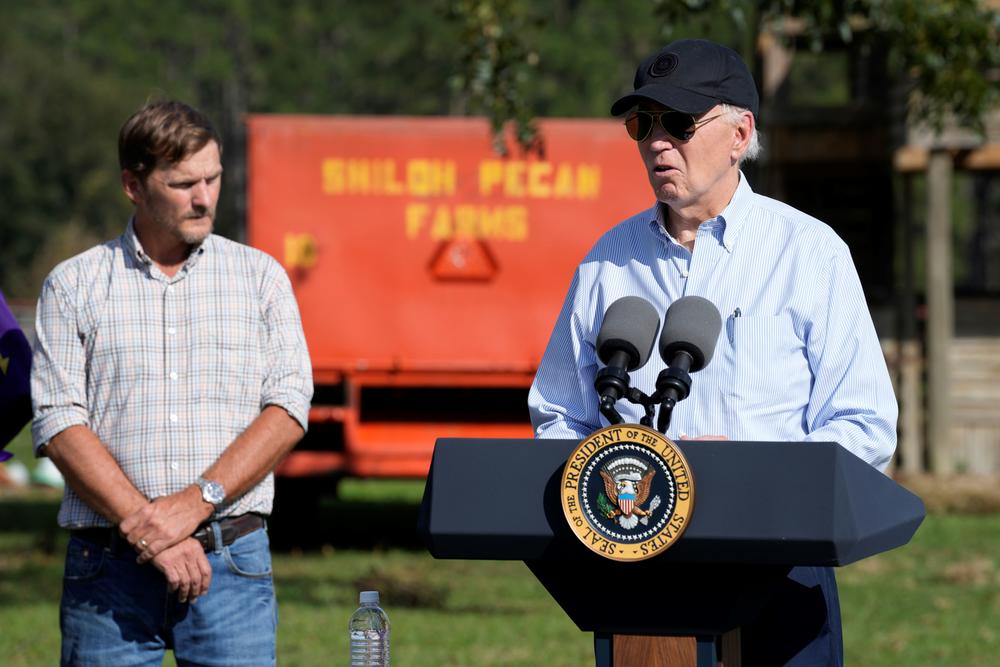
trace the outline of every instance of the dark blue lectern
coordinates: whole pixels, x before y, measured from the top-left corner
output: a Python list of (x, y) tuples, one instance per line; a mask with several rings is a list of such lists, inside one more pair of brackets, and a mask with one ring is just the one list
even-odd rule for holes
[[(752, 621), (767, 601), (774, 586), (796, 565), (840, 566), (908, 543), (926, 513), (921, 500), (835, 443), (803, 443), (690, 441), (678, 443), (689, 463), (696, 489), (693, 517), (681, 539), (664, 553), (639, 563), (605, 560), (585, 548), (565, 523), (558, 489), (565, 461), (578, 442), (563, 440), (439, 439), (425, 488), (418, 529), (435, 558), (522, 560), (582, 631), (594, 632), (598, 667), (613, 666), (613, 635), (697, 636), (697, 664), (715, 664), (715, 639)], [(642, 595), (629, 596), (629, 616), (622, 615), (600, 586), (580, 585), (582, 581), (641, 581)]]

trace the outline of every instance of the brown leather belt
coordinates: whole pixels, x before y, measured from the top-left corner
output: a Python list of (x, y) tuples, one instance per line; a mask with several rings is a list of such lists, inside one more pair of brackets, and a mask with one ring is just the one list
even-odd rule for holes
[[(227, 517), (218, 521), (222, 540), (220, 547), (229, 545), (239, 538), (261, 528), (265, 527), (266, 521), (261, 515), (250, 513), (232, 517)], [(215, 541), (215, 535), (210, 522), (202, 524), (191, 536), (201, 543), (206, 552), (213, 551), (217, 548)]]
[[(218, 519), (223, 547), (231, 544), (237, 539), (266, 526), (266, 520), (261, 514), (248, 513), (237, 516)], [(120, 545), (128, 546), (116, 528), (101, 528), (100, 527), (71, 530), (71, 535), (101, 547), (114, 547)], [(192, 535), (202, 546), (206, 552), (216, 550), (215, 534), (209, 521), (200, 525)]]

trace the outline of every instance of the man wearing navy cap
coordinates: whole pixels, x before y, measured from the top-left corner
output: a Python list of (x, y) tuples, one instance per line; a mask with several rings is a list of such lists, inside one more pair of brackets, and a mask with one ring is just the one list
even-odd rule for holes
[[(577, 268), (528, 398), (536, 437), (582, 439), (608, 423), (600, 413), (594, 380), (601, 365), (594, 345), (606, 310), (618, 297), (639, 296), (654, 304), (660, 313), (682, 296), (697, 295), (712, 301), (724, 316), (724, 323), (711, 364), (698, 372), (688, 399), (674, 407), (667, 437), (798, 442), (834, 441), (883, 472), (895, 451), (897, 407), (886, 366), (849, 248), (827, 225), (785, 204), (754, 193), (739, 167), (761, 151), (757, 128), (759, 101), (754, 79), (737, 52), (707, 40), (678, 40), (648, 57), (638, 66), (632, 91), (612, 104), (611, 114), (624, 117), (625, 130), (637, 146), (656, 200), (653, 206), (619, 223), (601, 237)], [(740, 629), (743, 665), (843, 665), (843, 651), (836, 583), (831, 568), (798, 567), (755, 622)], [(631, 374), (631, 385), (651, 392), (665, 363), (654, 358)], [(639, 423), (644, 408), (622, 402), (617, 406), (625, 421)]]

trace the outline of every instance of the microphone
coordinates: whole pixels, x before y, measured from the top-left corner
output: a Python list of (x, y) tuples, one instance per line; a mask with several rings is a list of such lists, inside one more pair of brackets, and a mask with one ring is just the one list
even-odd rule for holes
[(640, 368), (647, 362), (652, 351), (660, 321), (655, 309), (647, 300), (633, 296), (627, 296), (619, 299), (612, 303), (606, 312), (598, 335), (596, 345), (598, 357), (606, 366), (597, 375), (594, 385), (601, 398), (601, 411), (610, 423), (617, 424), (623, 421), (614, 408), (615, 403), (629, 391), (629, 372)]
[(670, 417), (674, 406), (689, 395), (691, 384), (690, 373), (699, 371), (710, 362), (722, 327), (721, 314), (712, 302), (700, 296), (686, 296), (675, 301), (667, 310), (659, 342), (659, 351), (662, 358), (669, 366), (658, 375), (655, 394), (661, 398), (661, 408), (657, 423), (658, 430), (664, 433), (669, 425)]

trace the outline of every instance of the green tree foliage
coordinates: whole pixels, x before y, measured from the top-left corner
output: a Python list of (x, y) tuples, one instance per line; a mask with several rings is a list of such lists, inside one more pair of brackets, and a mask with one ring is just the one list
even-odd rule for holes
[(1000, 103), (1000, 12), (987, 8), (984, 2), (976, 0), (939, 0), (935, 2), (924, 2), (920, 0), (870, 0), (871, 10), (869, 16), (875, 29), (888, 35), (892, 42), (897, 66), (910, 77), (914, 90), (911, 100), (911, 114), (918, 118), (925, 117), (938, 129), (948, 116), (954, 115), (960, 123), (982, 130), (982, 113)]
[(532, 71), (532, 78), (526, 83), (524, 95), (528, 98), (530, 108), (540, 116), (571, 117), (607, 117), (612, 102), (619, 96), (631, 90), (636, 64), (665, 43), (667, 26), (653, 17), (649, 0), (621, 0), (615, 3), (590, 0), (550, 2), (544, 15), (540, 34), (533, 39), (540, 62)]
[(816, 52), (833, 39), (849, 44), (861, 32), (874, 32), (888, 43), (894, 68), (911, 86), (910, 119), (927, 121), (938, 130), (949, 117), (965, 125), (981, 129), (982, 114), (1000, 103), (1000, 13), (979, 0), (655, 0), (656, 12), (669, 26), (678, 20), (715, 21), (722, 15), (751, 39), (765, 25), (779, 33), (804, 38)]
[(242, 0), (207, 0), (196, 5), (178, 0), (39, 0), (7, 3), (0, 24), (0, 196), (5, 214), (0, 226), (0, 288), (13, 297), (34, 298), (43, 278), (56, 262), (121, 232), (131, 208), (120, 190), (115, 147), (119, 125), (149, 97), (178, 97), (208, 112), (223, 136), (225, 173), (218, 223), (221, 232), (238, 238), (243, 225), (244, 121), (245, 113), (384, 114), (414, 115), (485, 114), (499, 127), (509, 119), (521, 119), (521, 140), (530, 141), (530, 118), (536, 115), (605, 116), (610, 99), (627, 88), (636, 59), (660, 43), (663, 29), (651, 18), (649, 0), (624, 0), (616, 4), (592, 0), (553, 0), (541, 6), (524, 0), (432, 0), (428, 3), (402, 3), (385, 0), (288, 0), (279, 4)]
[(178, 97), (208, 112), (224, 137), (226, 171), (219, 218), (220, 231), (239, 237), (243, 210), (243, 115), (248, 112), (386, 114), (446, 114), (451, 110), (453, 94), (447, 79), (457, 68), (458, 25), (443, 19), (441, 6), (410, 3), (295, 0), (276, 4), (245, 0), (212, 0), (196, 5), (178, 0), (38, 0), (6, 6), (0, 28), (0, 196), (5, 214), (0, 226), (0, 287), (10, 296), (33, 299), (45, 274), (60, 260), (121, 232), (131, 207), (120, 191), (116, 151), (117, 129), (148, 97)]
[(443, 15), (459, 27), (458, 68), (450, 79), (456, 93), (454, 112), (486, 115), (491, 121), (499, 153), (509, 150), (501, 130), (509, 120), (514, 124), (516, 140), (523, 149), (542, 148), (534, 145), (536, 116), (578, 117), (583, 116), (606, 116), (613, 97), (629, 88), (636, 62), (663, 43), (664, 26), (652, 18), (648, 0), (622, 0), (613, 5), (597, 0), (552, 0), (542, 4), (526, 0), (449, 0)]
[(519, 0), (454, 0), (446, 7), (446, 16), (461, 27), (459, 69), (451, 78), (452, 85), (459, 93), (459, 99), (468, 101), (468, 108), (475, 113), (483, 113), (490, 118), (497, 152), (506, 153), (507, 149), (502, 132), (504, 123), (509, 119), (514, 120), (518, 142), (526, 146), (532, 144), (536, 135), (533, 119), (534, 115), (522, 91), (531, 74), (531, 69), (538, 64), (538, 53), (529, 46), (528, 31), (540, 21), (532, 15), (528, 4)]
[(485, 114), (496, 129), (514, 119), (520, 142), (531, 143), (533, 116), (607, 116), (610, 101), (630, 88), (636, 62), (670, 38), (706, 36), (753, 55), (756, 26), (796, 17), (817, 45), (832, 37), (848, 40), (860, 29), (884, 31), (893, 42), (899, 67), (915, 81), (914, 113), (940, 118), (947, 112), (970, 118), (996, 98), (997, 17), (974, 0), (840, 0), (621, 0), (611, 3), (600, 0), (433, 0), (427, 3), (402, 3), (385, 0), (287, 0), (281, 4), (248, 0), (208, 0), (195, 4), (178, 0), (15, 0), (5, 4), (0, 29), (0, 195), (4, 216), (0, 224), (0, 288), (13, 297), (34, 298), (42, 277), (57, 261), (120, 232), (131, 209), (120, 191), (115, 144), (122, 121), (151, 96), (182, 98), (207, 112), (217, 124), (225, 142), (225, 176), (218, 228), (236, 238), (242, 229), (245, 113), (385, 114), (418, 115)]
[[(108, 219), (122, 220), (126, 212), (119, 189), (114, 150), (116, 122), (111, 119), (122, 114), (114, 99), (131, 95), (115, 78), (79, 59), (68, 37), (73, 31), (73, 16), (25, 9), (22, 21), (0, 21), (0, 162), (0, 192), (5, 216), (0, 224), (0, 285), (8, 295), (32, 296), (40, 280), (32, 260), (53, 262), (66, 256), (53, 248), (63, 249), (69, 239), (58, 230), (75, 229), (85, 238), (84, 229), (91, 226), (95, 231), (86, 241), (98, 239)], [(97, 135), (105, 135), (104, 141), (93, 141)], [(134, 100), (139, 91), (131, 91)]]

